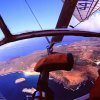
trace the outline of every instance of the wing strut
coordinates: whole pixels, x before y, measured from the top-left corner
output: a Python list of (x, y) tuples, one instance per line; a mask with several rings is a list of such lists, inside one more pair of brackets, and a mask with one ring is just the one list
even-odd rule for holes
[(5, 36), (5, 38), (9, 37), (8, 38), (13, 35), (11, 33), (10, 31), (3, 20), (0, 14), (0, 27)]
[[(65, 0), (64, 4), (62, 8), (62, 10), (59, 17), (56, 27), (57, 28), (67, 28), (71, 19), (72, 16), (75, 8), (78, 1), (79, 0)], [(53, 36), (51, 40), (51, 43), (54, 44), (54, 43), (62, 41), (63, 37), (63, 35), (61, 36)]]
[[(65, 0), (65, 1), (62, 8), (59, 18), (57, 23), (56, 28), (67, 28), (71, 19), (72, 16), (75, 8), (77, 4), (78, 0)], [(55, 43), (62, 41), (64, 35), (59, 35), (61, 36), (56, 35), (58, 36), (53, 36), (51, 40), (51, 42), (49, 46), (47, 48), (48, 51), (51, 52), (53, 51), (52, 47), (53, 47)]]

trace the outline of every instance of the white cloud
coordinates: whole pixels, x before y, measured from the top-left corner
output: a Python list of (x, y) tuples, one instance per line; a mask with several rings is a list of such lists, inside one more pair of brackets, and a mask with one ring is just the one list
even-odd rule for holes
[(93, 15), (87, 20), (79, 24), (75, 29), (89, 31), (100, 32), (100, 12), (99, 11)]

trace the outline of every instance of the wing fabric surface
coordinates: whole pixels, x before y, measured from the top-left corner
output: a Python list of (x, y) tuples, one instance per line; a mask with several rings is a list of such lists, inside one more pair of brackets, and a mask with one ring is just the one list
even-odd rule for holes
[[(73, 14), (80, 22), (85, 20), (89, 18), (92, 14), (98, 10), (100, 10), (100, 0), (78, 0), (75, 10)], [(61, 0), (64, 2), (65, 2), (65, 0)]]
[(89, 18), (94, 12), (100, 9), (100, 0), (78, 0), (78, 3), (77, 4), (73, 15), (77, 18), (80, 22), (85, 20)]

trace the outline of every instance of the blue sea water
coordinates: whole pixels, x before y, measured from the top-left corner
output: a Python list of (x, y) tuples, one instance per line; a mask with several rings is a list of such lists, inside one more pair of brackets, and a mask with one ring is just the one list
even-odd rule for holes
[[(37, 81), (38, 79), (38, 75), (26, 76), (22, 73), (16, 72), (15, 73), (11, 73), (7, 75), (1, 76), (0, 77), (0, 93), (8, 100), (27, 100), (26, 96), (28, 95), (32, 95), (28, 93), (23, 93), (22, 90), (24, 88), (36, 88)], [(90, 82), (88, 81), (86, 85), (83, 85), (80, 87), (81, 88), (75, 91), (68, 90), (64, 88), (62, 84), (57, 83), (52, 80), (49, 80), (49, 86), (52, 90), (54, 92), (55, 100), (73, 100), (75, 98), (79, 97), (88, 93), (90, 88), (92, 87), (90, 86), (92, 86)], [(15, 80), (19, 78), (23, 78), (22, 77), (26, 79), (25, 81), (17, 84), (15, 84)], [(32, 100), (30, 99), (32, 98), (28, 99), (28, 100)]]
[[(3, 61), (11, 59), (22, 56), (25, 56), (34, 52), (38, 50), (42, 50), (46, 49), (46, 48), (49, 44), (48, 43), (44, 37), (39, 37), (41, 38), (36, 38), (23, 40), (11, 43), (6, 44), (2, 46), (0, 46), (0, 61)], [(82, 37), (68, 36), (66, 38), (65, 36), (62, 42), (56, 44), (57, 46), (60, 45), (69, 44), (79, 41), (88, 39), (89, 38)]]

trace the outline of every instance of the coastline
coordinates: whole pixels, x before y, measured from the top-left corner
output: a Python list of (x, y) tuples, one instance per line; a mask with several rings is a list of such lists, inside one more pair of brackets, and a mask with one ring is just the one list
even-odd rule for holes
[(9, 72), (5, 74), (0, 74), (0, 76), (5, 76), (11, 74), (18, 73), (22, 73), (22, 71), (16, 71), (12, 72)]

